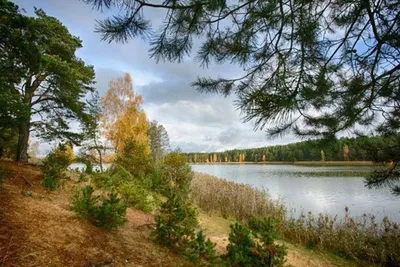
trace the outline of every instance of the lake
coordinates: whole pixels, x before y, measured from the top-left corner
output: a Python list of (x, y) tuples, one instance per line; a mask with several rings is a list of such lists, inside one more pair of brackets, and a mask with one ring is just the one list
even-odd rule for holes
[[(359, 166), (345, 166), (341, 167), (321, 166), (275, 165), (247, 164), (228, 165), (226, 164), (213, 164), (205, 165), (193, 164), (192, 169), (197, 172), (202, 172), (226, 179), (234, 182), (248, 184), (258, 188), (263, 188), (267, 189), (271, 196), (276, 199), (281, 199), (294, 216), (298, 216), (302, 211), (306, 212), (310, 211), (315, 214), (322, 213), (326, 213), (333, 216), (343, 217), (344, 213), (344, 209), (347, 205), (350, 211), (350, 215), (357, 217), (367, 213), (374, 214), (379, 222), (385, 215), (394, 221), (400, 221), (400, 198), (391, 194), (389, 189), (385, 188), (381, 189), (367, 189), (364, 185), (364, 177), (348, 177), (349, 173), (366, 172), (371, 171), (371, 167)], [(336, 176), (332, 177), (332, 173)]]

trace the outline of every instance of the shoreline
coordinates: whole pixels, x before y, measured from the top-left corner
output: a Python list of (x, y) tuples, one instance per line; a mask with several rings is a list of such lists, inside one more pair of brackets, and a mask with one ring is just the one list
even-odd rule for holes
[(292, 165), (315, 166), (373, 166), (377, 165), (374, 162), (370, 161), (315, 161), (303, 161), (289, 162), (279, 161), (277, 162), (273, 161), (275, 162), (207, 162), (209, 163), (203, 162), (197, 162), (195, 163), (191, 162), (188, 164), (195, 165), (193, 164), (200, 165)]

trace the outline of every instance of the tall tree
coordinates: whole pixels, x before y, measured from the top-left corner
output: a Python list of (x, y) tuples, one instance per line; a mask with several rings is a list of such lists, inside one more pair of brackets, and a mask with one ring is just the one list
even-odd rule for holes
[(47, 16), (43, 10), (35, 9), (35, 17), (27, 17), (19, 13), (17, 6), (6, 0), (1, 0), (0, 9), (2, 21), (0, 28), (8, 29), (1, 34), (0, 49), (2, 61), (1, 66), (3, 70), (3, 64), (10, 67), (9, 71), (5, 73), (6, 78), (2, 79), (2, 87), (7, 89), (7, 94), (13, 102), (7, 106), (11, 113), (20, 109), (17, 126), (19, 138), (16, 159), (24, 162), (28, 160), (27, 152), (30, 132), (34, 131), (41, 137), (52, 140), (56, 138), (67, 139), (78, 143), (83, 136), (70, 130), (69, 122), (78, 121), (83, 125), (89, 122), (91, 118), (86, 110), (86, 104), (83, 99), (87, 93), (94, 90), (91, 86), (94, 78), (94, 70), (75, 55), (76, 50), (82, 47), (81, 40), (71, 35), (66, 27), (54, 17)]
[(91, 164), (95, 163), (99, 165), (101, 173), (103, 170), (103, 164), (107, 150), (111, 149), (107, 145), (107, 143), (102, 132), (105, 130), (101, 128), (102, 116), (102, 111), (103, 107), (100, 101), (100, 98), (97, 91), (93, 93), (91, 98), (88, 102), (88, 112), (93, 119), (87, 126), (85, 130), (85, 137), (86, 141), (82, 145), (80, 151), (80, 155), (79, 159), (87, 164)]
[(134, 92), (132, 82), (130, 75), (127, 72), (124, 77), (119, 77), (109, 82), (109, 89), (104, 97), (100, 98), (103, 105), (102, 122), (102, 126), (105, 130), (105, 136), (112, 142), (116, 155), (123, 155), (124, 153), (125, 146), (132, 142), (138, 147), (142, 147), (143, 144), (145, 148), (144, 154), (150, 155), (150, 150), (148, 144), (148, 137), (147, 132), (148, 128), (146, 115), (141, 106), (143, 102), (141, 95)]
[(156, 121), (154, 120), (148, 123), (148, 135), (150, 148), (151, 152), (151, 156), (153, 161), (156, 165), (160, 163), (165, 155), (167, 154), (170, 148), (170, 146), (168, 134), (166, 130), (163, 125), (160, 124)]
[[(190, 55), (193, 47), (198, 47), (196, 57), (206, 67), (210, 62), (238, 64), (244, 71), (243, 76), (215, 78), (201, 77), (192, 84), (201, 92), (212, 92), (224, 95), (236, 93), (238, 97), (238, 106), (244, 112), (246, 121), (254, 120), (257, 127), (262, 128), (269, 124), (267, 131), (272, 137), (290, 131), (300, 136), (334, 138), (338, 132), (353, 131), (361, 126), (368, 126), (374, 131), (388, 135), (400, 133), (400, 41), (400, 2), (395, 0), (298, 0), (279, 1), (273, 0), (225, 1), (211, 0), (163, 1), (84, 0), (96, 8), (114, 8), (125, 11), (99, 22), (98, 31), (102, 33), (104, 40), (122, 42), (138, 36), (150, 36), (151, 56), (157, 60), (182, 61), (185, 56)], [(158, 31), (152, 31), (150, 22), (146, 17), (145, 8), (155, 8), (165, 11), (165, 18)], [(399, 180), (398, 171), (396, 175), (388, 176), (385, 180), (390, 184)], [(194, 39), (202, 40), (200, 45), (193, 46)], [(400, 153), (400, 142), (395, 151)], [(393, 160), (400, 161), (397, 155)]]

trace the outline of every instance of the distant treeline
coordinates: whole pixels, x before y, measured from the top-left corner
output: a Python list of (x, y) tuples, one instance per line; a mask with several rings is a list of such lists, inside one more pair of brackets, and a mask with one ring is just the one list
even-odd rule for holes
[(258, 148), (229, 150), (222, 152), (194, 153), (185, 153), (188, 162), (193, 163), (231, 162), (267, 162), (282, 161), (286, 162), (303, 161), (372, 161), (377, 159), (381, 154), (386, 152), (380, 149), (391, 145), (395, 145), (395, 137), (390, 137), (374, 136), (372, 137), (342, 138), (337, 140), (325, 141), (327, 140), (310, 140), (284, 145), (269, 146)]

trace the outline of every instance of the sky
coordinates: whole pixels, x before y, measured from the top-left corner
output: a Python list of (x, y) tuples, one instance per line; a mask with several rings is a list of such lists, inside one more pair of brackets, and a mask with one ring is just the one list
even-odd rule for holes
[[(219, 95), (198, 93), (190, 84), (198, 77), (234, 77), (241, 74), (241, 70), (236, 66), (228, 64), (212, 65), (207, 68), (203, 68), (194, 60), (188, 57), (181, 63), (157, 62), (149, 57), (149, 47), (147, 43), (140, 39), (131, 40), (126, 44), (102, 42), (100, 34), (95, 33), (95, 21), (104, 18), (109, 14), (93, 9), (79, 0), (14, 0), (15, 3), (25, 10), (28, 15), (32, 15), (35, 7), (43, 9), (48, 15), (56, 17), (67, 27), (71, 34), (80, 37), (84, 45), (76, 54), (87, 63), (94, 66), (96, 73), (96, 87), (101, 96), (108, 90), (108, 82), (112, 79), (122, 76), (127, 72), (131, 75), (135, 91), (141, 94), (144, 100), (143, 107), (149, 120), (156, 120), (165, 127), (169, 135), (172, 149), (179, 148), (184, 152), (199, 152), (222, 151), (230, 149), (260, 147), (299, 141), (290, 135), (274, 139), (269, 139), (263, 131), (254, 131), (254, 122), (243, 123), (242, 116), (235, 106), (235, 96), (224, 97)], [(148, 14), (155, 23), (159, 22), (162, 14), (152, 11)], [(41, 146), (41, 154), (51, 146)]]

